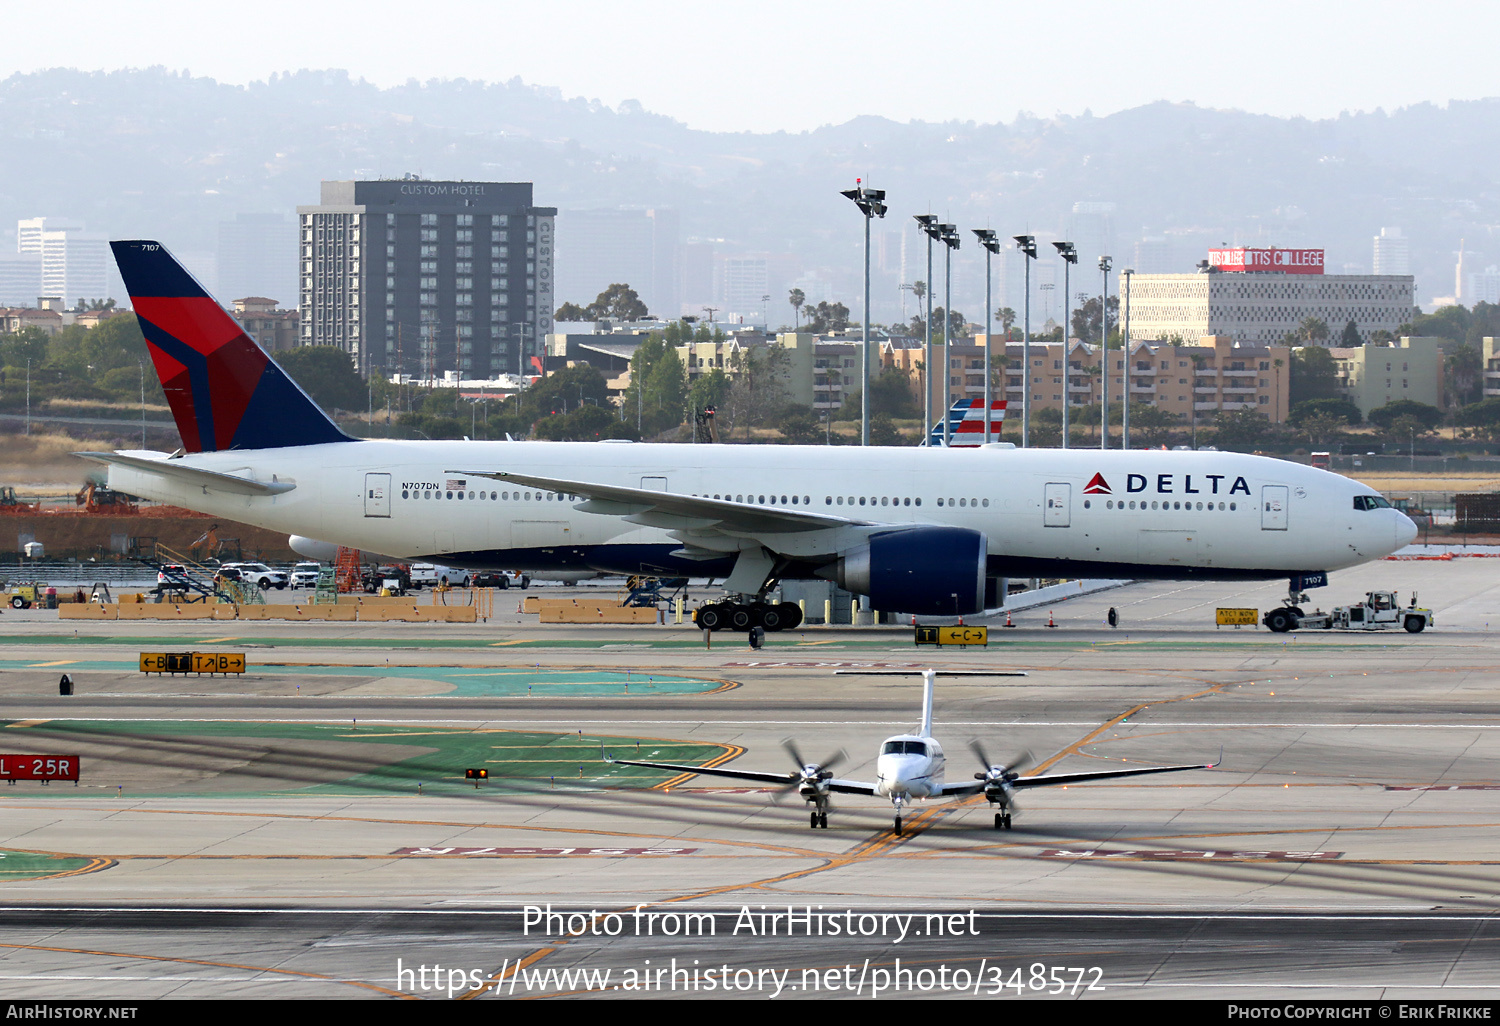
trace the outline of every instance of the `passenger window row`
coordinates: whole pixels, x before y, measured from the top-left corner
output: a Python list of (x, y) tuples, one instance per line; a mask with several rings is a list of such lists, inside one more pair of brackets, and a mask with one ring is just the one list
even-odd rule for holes
[[(1128, 508), (1132, 510), (1169, 510), (1226, 511), (1237, 511), (1237, 503), (1233, 502), (1226, 503), (1221, 501), (1216, 504), (1212, 501), (1205, 502), (1153, 500), (1149, 504), (1144, 500), (1128, 502)], [(1126, 510), (1127, 506), (1126, 500), (1106, 500), (1106, 509)], [(1085, 509), (1091, 509), (1091, 500), (1085, 499), (1083, 505)]]
[(403, 490), (401, 494), (402, 499), (436, 499), (459, 500), (520, 501), (579, 501), (579, 496), (547, 492), (523, 492), (447, 491), (426, 490), (422, 491), (413, 491)]

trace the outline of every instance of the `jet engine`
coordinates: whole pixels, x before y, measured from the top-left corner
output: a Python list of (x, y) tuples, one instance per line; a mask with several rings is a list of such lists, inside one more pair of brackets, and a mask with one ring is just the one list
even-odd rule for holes
[(870, 597), (872, 606), (878, 610), (927, 615), (966, 615), (983, 611), (986, 580), (987, 542), (985, 533), (956, 527), (922, 526), (872, 536), (868, 542), (839, 555), (832, 577), (840, 588)]

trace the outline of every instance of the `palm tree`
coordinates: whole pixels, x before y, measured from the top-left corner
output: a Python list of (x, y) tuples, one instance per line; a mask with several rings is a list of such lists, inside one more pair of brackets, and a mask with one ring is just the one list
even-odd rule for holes
[(800, 328), (800, 308), (804, 304), (806, 299), (805, 294), (800, 288), (792, 288), (789, 294), (789, 301), (794, 309), (794, 328)]

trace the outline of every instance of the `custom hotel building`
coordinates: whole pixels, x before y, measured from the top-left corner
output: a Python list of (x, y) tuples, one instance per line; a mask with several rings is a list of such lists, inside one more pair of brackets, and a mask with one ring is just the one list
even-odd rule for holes
[(419, 379), (438, 379), (451, 370), (463, 378), (490, 377), (504, 373), (539, 373), (532, 361), (553, 324), (555, 208), (534, 206), (532, 184), (406, 180), (322, 182), (320, 205), (299, 207), (299, 344), (337, 346), (350, 353), (360, 373), (403, 374)]

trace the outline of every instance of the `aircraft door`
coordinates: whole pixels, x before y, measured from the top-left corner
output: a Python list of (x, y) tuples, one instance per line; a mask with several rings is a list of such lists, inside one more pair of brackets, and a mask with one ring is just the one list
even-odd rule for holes
[(366, 473), (365, 480), (364, 515), (368, 518), (374, 517), (387, 518), (391, 516), (390, 507), (391, 475), (387, 473)]
[(1261, 511), (1262, 515), (1262, 530), (1288, 530), (1288, 486), (1267, 485), (1262, 487)]
[(668, 490), (668, 482), (666, 476), (645, 476), (641, 478), (640, 488), (644, 490), (652, 490), (664, 492)]
[(1071, 483), (1046, 483), (1044, 493), (1044, 527), (1070, 527), (1071, 497)]

